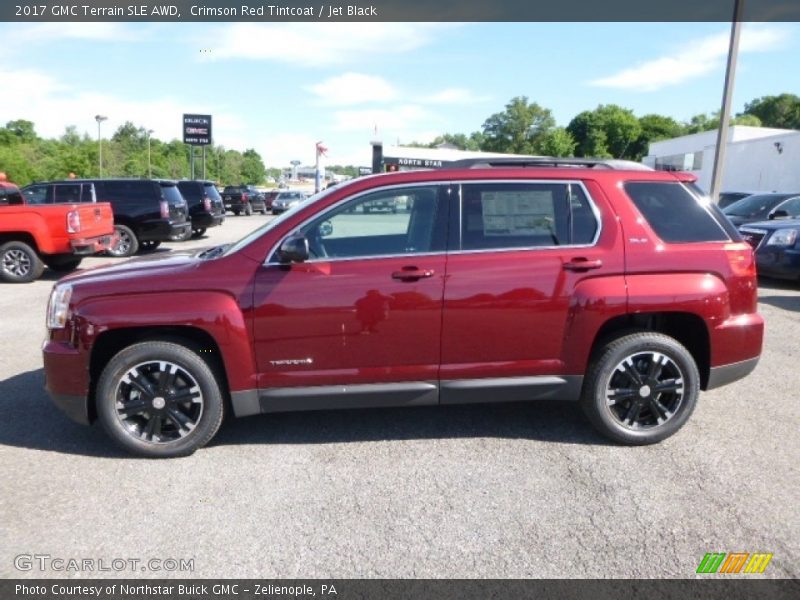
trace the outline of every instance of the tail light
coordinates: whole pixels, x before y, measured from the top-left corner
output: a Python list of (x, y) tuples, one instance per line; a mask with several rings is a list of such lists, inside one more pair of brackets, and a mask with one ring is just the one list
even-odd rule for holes
[(81, 228), (81, 224), (80, 217), (78, 210), (72, 210), (67, 213), (67, 231), (70, 233), (76, 233), (80, 232)]
[(161, 200), (160, 203), (160, 207), (161, 217), (165, 219), (168, 219), (170, 215), (169, 212), (169, 206), (167, 201), (165, 200)]
[(749, 314), (757, 311), (758, 294), (757, 281), (757, 271), (755, 258), (752, 247), (746, 242), (725, 244), (725, 249), (732, 275), (732, 280), (728, 284), (730, 299), (731, 314), (735, 315), (742, 314)]
[(212, 208), (212, 204), (210, 198), (207, 196), (205, 196), (203, 202), (205, 211), (207, 212), (211, 212)]
[(247, 201), (249, 200), (249, 196), (248, 193), (243, 193), (242, 196), (242, 201), (246, 202)]
[(733, 274), (738, 277), (756, 277), (756, 264), (752, 247), (747, 242), (739, 242), (735, 243), (726, 244), (725, 248), (729, 263)]

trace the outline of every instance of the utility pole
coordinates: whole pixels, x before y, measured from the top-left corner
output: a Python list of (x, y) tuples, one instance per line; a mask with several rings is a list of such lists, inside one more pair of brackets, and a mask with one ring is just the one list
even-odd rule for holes
[(731, 99), (734, 87), (735, 73), (741, 29), (741, 19), (744, 0), (736, 0), (734, 7), (724, 89), (717, 140), (715, 151), (710, 196), (712, 202), (717, 203), (719, 195), (724, 167), (724, 162), (728, 136)]
[(102, 148), (101, 127), (101, 123), (109, 117), (97, 114), (99, 115), (94, 116), (98, 126), (98, 134), (99, 156), (99, 176), (102, 177), (103, 173)]

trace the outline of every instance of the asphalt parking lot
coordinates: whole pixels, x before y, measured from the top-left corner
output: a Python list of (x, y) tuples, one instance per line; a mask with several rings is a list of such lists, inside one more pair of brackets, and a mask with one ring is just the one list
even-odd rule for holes
[[(654, 447), (630, 448), (610, 445), (593, 430), (576, 406), (548, 403), (275, 414), (228, 421), (210, 445), (189, 458), (157, 461), (130, 458), (116, 448), (99, 427), (74, 425), (52, 405), (44, 390), (40, 351), (47, 298), (55, 276), (48, 271), (42, 280), (26, 285), (0, 284), (0, 462), (3, 482), (0, 492), (0, 577), (176, 576), (181, 577), (505, 577), (691, 577), (706, 552), (767, 552), (775, 554), (763, 577), (798, 577), (800, 560), (800, 435), (800, 285), (762, 281), (760, 307), (768, 325), (765, 350), (756, 372), (743, 381), (703, 395), (691, 420), (677, 435)], [(84, 573), (16, 569), (16, 555), (45, 554), (66, 559), (194, 559), (193, 573), (163, 571)], [(264, 222), (265, 216), (229, 217), (222, 227), (209, 230), (204, 240), (167, 245), (158, 251), (231, 242)], [(108, 258), (90, 258), (82, 266), (114, 262)]]

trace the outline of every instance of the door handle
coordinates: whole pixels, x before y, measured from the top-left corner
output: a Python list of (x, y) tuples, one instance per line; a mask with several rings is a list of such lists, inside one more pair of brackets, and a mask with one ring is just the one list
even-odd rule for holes
[(571, 271), (585, 271), (602, 267), (602, 260), (598, 259), (590, 260), (583, 257), (577, 257), (563, 264), (563, 269)]
[(392, 273), (392, 278), (403, 281), (416, 281), (423, 278), (429, 278), (434, 275), (434, 271), (429, 269), (419, 269), (413, 266), (402, 267), (401, 271), (396, 271)]

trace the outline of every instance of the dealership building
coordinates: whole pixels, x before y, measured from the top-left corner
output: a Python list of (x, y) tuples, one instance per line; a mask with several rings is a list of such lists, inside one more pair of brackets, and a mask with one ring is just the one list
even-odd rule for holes
[[(793, 130), (746, 126), (733, 126), (729, 128), (721, 190), (726, 191), (761, 191), (800, 192), (800, 131)], [(706, 191), (710, 190), (718, 130), (713, 130), (650, 143), (649, 152), (642, 162), (658, 170), (679, 171), (688, 171), (698, 176), (698, 185)]]

